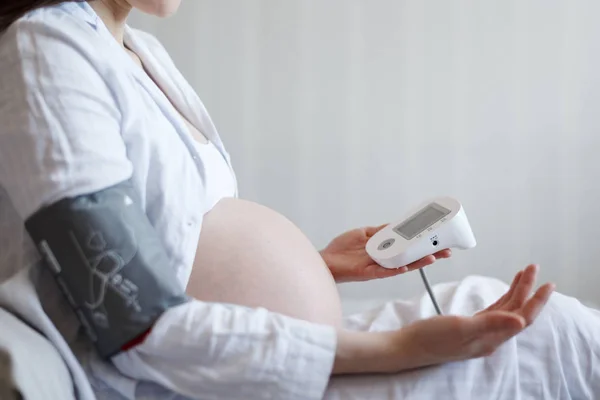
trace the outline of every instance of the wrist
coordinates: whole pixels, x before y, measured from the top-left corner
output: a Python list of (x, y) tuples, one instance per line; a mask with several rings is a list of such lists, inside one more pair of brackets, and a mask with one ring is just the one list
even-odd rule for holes
[(320, 256), (332, 275), (332, 276), (337, 283), (339, 283), (339, 277), (337, 272), (326, 249), (324, 249), (319, 251)]
[(389, 332), (356, 332), (344, 330), (339, 330), (336, 352), (332, 375), (345, 374), (380, 373), (398, 372), (413, 368), (418, 365), (418, 361), (408, 353), (410, 348), (407, 337), (402, 330)]
[(374, 372), (377, 367), (373, 362), (382, 351), (378, 346), (385, 347), (382, 340), (378, 341), (376, 337), (379, 334), (366, 332), (355, 332), (344, 330), (339, 330), (338, 335), (336, 354), (333, 369), (333, 374), (353, 374)]
[(335, 262), (335, 255), (332, 255), (325, 249), (318, 252), (326, 265), (336, 283), (344, 283), (356, 281), (356, 279), (348, 275), (347, 269), (339, 268), (335, 267), (338, 263)]
[(329, 264), (329, 259), (326, 248), (322, 250), (320, 250), (319, 253), (321, 257), (327, 266), (331, 269), (330, 265)]

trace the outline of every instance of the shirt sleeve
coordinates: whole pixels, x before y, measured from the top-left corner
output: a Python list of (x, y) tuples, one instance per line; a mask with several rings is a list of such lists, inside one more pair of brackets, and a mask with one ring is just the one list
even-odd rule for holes
[(113, 361), (119, 370), (128, 372), (133, 378), (153, 381), (192, 398), (215, 399), (235, 398), (254, 399), (288, 399), (293, 400), (322, 399), (332, 370), (336, 344), (336, 335), (333, 327), (318, 325), (276, 314), (260, 308), (253, 309), (240, 306), (194, 301), (171, 309), (161, 317), (144, 343), (129, 351), (116, 356)]
[[(24, 221), (41, 207), (67, 197), (92, 193), (117, 184), (131, 177), (133, 170), (121, 133), (121, 114), (118, 102), (106, 76), (110, 71), (105, 61), (111, 58), (100, 52), (93, 42), (98, 39), (84, 24), (64, 19), (57, 26), (33, 19), (22, 20), (12, 26), (0, 39), (0, 122), (0, 182)], [(333, 327), (318, 325), (257, 309), (193, 300), (164, 312), (142, 344), (113, 358), (114, 365), (126, 376), (152, 381), (193, 398), (249, 398), (321, 399), (328, 383), (335, 355), (336, 335)]]
[(41, 207), (67, 197), (95, 192), (129, 179), (132, 174), (133, 168), (127, 156), (124, 142), (121, 136), (121, 116), (115, 95), (108, 86), (99, 59), (102, 55), (99, 50), (94, 51), (82, 44), (86, 41), (93, 43), (98, 40), (89, 31), (68, 20), (60, 21), (60, 28), (35, 20), (25, 19), (15, 23), (0, 39), (0, 119), (3, 125), (0, 131), (0, 180), (22, 218), (26, 219)]

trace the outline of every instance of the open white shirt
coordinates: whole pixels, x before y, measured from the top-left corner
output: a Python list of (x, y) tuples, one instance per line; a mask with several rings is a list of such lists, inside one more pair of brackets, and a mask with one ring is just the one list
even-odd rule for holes
[[(206, 196), (204, 163), (184, 122), (166, 96), (118, 44), (87, 3), (66, 3), (28, 13), (0, 36), (0, 278), (0, 305), (23, 317), (53, 341), (71, 370), (81, 399), (94, 398), (89, 382), (105, 382), (128, 398), (134, 398), (136, 380), (149, 380), (195, 399), (232, 398), (236, 392), (247, 399), (322, 399), (334, 360), (336, 337), (333, 329), (257, 309), (192, 301), (169, 310), (161, 317), (143, 344), (113, 359), (114, 365), (100, 361), (79, 334), (79, 325), (42, 263), (22, 223), (38, 208), (66, 197), (91, 193), (130, 179), (140, 194), (143, 209), (162, 240), (170, 262), (167, 266), (185, 288), (192, 269), (204, 212), (213, 204), (202, 204)], [(146, 69), (190, 122), (202, 131), (223, 156), (232, 173), (229, 157), (203, 104), (172, 62), (164, 48), (152, 36), (127, 27), (125, 43), (140, 56)]]

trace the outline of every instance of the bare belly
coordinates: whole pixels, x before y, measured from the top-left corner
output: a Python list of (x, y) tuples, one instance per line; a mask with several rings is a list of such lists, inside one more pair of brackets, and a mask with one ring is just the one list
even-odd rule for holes
[(187, 289), (188, 294), (203, 301), (221, 302), (256, 307), (263, 307), (272, 311), (314, 322), (340, 326), (342, 317), (341, 305), (335, 281), (320, 255), (305, 235), (288, 219), (268, 208), (255, 203), (238, 199), (223, 199), (204, 218), (192, 274)]

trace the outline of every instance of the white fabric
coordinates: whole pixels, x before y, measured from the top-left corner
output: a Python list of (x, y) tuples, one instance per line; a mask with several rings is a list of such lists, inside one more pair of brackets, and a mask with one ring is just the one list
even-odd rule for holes
[[(259, 309), (193, 301), (164, 313), (145, 343), (113, 360), (116, 366), (99, 361), (78, 333), (79, 325), (39, 261), (38, 255), (23, 227), (23, 221), (39, 207), (63, 197), (96, 191), (130, 178), (139, 190), (145, 211), (163, 241), (173, 272), (184, 286), (189, 277), (203, 215), (214, 201), (204, 197), (212, 176), (183, 121), (159, 89), (120, 48), (87, 3), (66, 3), (30, 13), (0, 37), (0, 266), (0, 304), (24, 318), (50, 338), (70, 368), (80, 399), (134, 397), (149, 399), (152, 382), (164, 387), (154, 398), (247, 399), (411, 399), (520, 398), (583, 399), (600, 398), (598, 363), (600, 356), (598, 313), (584, 308), (573, 300), (557, 295), (536, 324), (491, 357), (403, 374), (375, 377), (328, 378), (333, 363), (336, 341), (333, 329), (281, 316)], [(158, 42), (146, 34), (128, 28), (125, 41), (142, 59), (146, 68), (188, 118), (211, 142), (229, 164), (229, 157), (205, 109)], [(447, 312), (469, 314), (496, 299), (507, 287), (494, 281), (471, 278), (458, 285), (437, 286), (438, 297)], [(434, 314), (426, 297), (412, 301), (390, 303), (376, 311), (349, 318), (346, 325), (353, 329), (395, 329), (413, 320)], [(165, 392), (165, 388), (182, 393), (178, 396)], [(148, 380), (138, 386), (136, 379)]]
[(16, 390), (27, 400), (75, 400), (74, 389), (70, 374), (60, 355), (49, 341), (6, 310), (0, 308), (0, 355), (8, 357), (10, 368), (4, 369), (5, 365), (0, 361), (0, 399), (7, 399), (11, 398), (2, 388), (7, 382), (7, 377), (2, 375), (8, 372)]
[[(325, 396), (325, 400), (384, 399), (404, 400), (431, 399), (455, 400), (484, 399), (507, 400), (587, 400), (600, 399), (600, 311), (588, 308), (575, 299), (556, 292), (534, 324), (502, 346), (491, 356), (393, 375), (344, 377), (332, 379)], [(441, 284), (433, 288), (444, 314), (471, 315), (492, 304), (509, 289), (507, 284), (494, 279), (472, 276), (455, 283)], [(424, 294), (412, 299), (387, 303), (373, 310), (350, 316), (345, 320), (346, 328), (367, 331), (381, 331), (398, 328), (418, 319), (434, 316), (435, 312), (428, 296)]]
[[(322, 397), (334, 359), (336, 340), (333, 328), (296, 320), (262, 310), (193, 301), (164, 313), (145, 343), (113, 359), (122, 374), (109, 364), (100, 362), (78, 339), (79, 326), (52, 280), (44, 270), (23, 225), (24, 220), (41, 206), (65, 197), (94, 192), (131, 178), (140, 195), (143, 209), (159, 234), (171, 263), (167, 265), (185, 287), (191, 271), (203, 216), (209, 206), (203, 203), (207, 172), (186, 124), (154, 81), (158, 83), (190, 122), (202, 132), (229, 162), (229, 158), (203, 104), (175, 67), (164, 49), (153, 37), (132, 29), (126, 31), (126, 45), (136, 52), (154, 79), (150, 79), (117, 43), (88, 3), (67, 3), (29, 13), (0, 36), (0, 235), (0, 270), (5, 280), (0, 290), (0, 304), (20, 315), (50, 338), (73, 371), (81, 398), (95, 398), (67, 344), (75, 351), (96, 386), (106, 382), (128, 398), (133, 398), (137, 378), (157, 381), (169, 388), (206, 399), (223, 398), (242, 388), (246, 398), (318, 399)], [(24, 301), (12, 301), (8, 293), (21, 292), (31, 295)], [(37, 287), (39, 298), (33, 291), (33, 284)], [(15, 276), (13, 271), (26, 271)]]
[(217, 147), (210, 141), (206, 144), (200, 143), (196, 143), (196, 147), (198, 155), (204, 166), (204, 197), (201, 202), (205, 210), (211, 210), (221, 199), (229, 197), (234, 197), (236, 192), (236, 183), (235, 178), (231, 171), (229, 164)]

